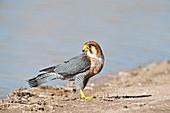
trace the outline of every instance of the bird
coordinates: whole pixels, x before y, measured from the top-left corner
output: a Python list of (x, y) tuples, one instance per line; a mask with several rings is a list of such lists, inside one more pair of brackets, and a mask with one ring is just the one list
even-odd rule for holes
[(84, 43), (82, 52), (81, 54), (70, 59), (60, 64), (43, 69), (42, 69), (38, 72), (42, 72), (39, 75), (31, 79), (27, 80), (30, 87), (36, 87), (42, 84), (52, 80), (57, 79), (73, 81), (75, 82), (76, 92), (79, 91), (80, 95), (80, 98), (83, 99), (89, 100), (94, 98), (94, 96), (86, 96), (83, 91), (90, 78), (99, 73), (102, 69), (104, 65), (104, 55), (100, 46), (97, 42), (93, 41), (89, 41), (85, 43)]

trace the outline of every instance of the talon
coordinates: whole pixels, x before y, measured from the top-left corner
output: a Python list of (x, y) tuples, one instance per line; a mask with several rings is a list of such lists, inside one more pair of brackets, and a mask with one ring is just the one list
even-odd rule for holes
[(93, 96), (85, 96), (84, 92), (81, 90), (80, 89), (81, 99), (90, 100), (94, 98)]
[(93, 96), (87, 96), (89, 97), (85, 96), (86, 97), (82, 96), (81, 95), (81, 99), (90, 100), (94, 98)]

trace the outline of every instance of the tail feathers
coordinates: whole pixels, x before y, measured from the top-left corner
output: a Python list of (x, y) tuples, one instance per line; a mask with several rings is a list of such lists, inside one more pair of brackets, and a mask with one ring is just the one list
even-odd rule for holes
[(40, 74), (36, 77), (28, 80), (28, 83), (30, 87), (35, 87), (47, 82), (58, 78), (62, 78), (60, 77), (62, 76), (55, 73), (42, 73), (44, 74)]

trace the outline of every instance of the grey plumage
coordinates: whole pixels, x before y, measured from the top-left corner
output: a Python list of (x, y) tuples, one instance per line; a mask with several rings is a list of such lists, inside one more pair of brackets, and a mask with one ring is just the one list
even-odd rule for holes
[(56, 67), (55, 72), (63, 76), (65, 77), (63, 78), (71, 78), (76, 75), (80, 73), (84, 72), (89, 69), (91, 64), (90, 65), (90, 61), (83, 53), (82, 55), (75, 57), (69, 60), (64, 62), (64, 63), (61, 64)]
[(76, 89), (77, 91), (85, 88), (86, 85), (89, 80), (89, 77), (85, 75), (88, 75), (89, 73), (88, 69), (86, 72), (79, 74), (75, 76), (75, 81)]
[(59, 74), (53, 73), (55, 72), (51, 72), (49, 73), (44, 73), (40, 74), (36, 77), (32, 79), (29, 79), (28, 82), (30, 87), (35, 87), (47, 82), (51, 80), (53, 80), (61, 77), (57, 75)]
[(51, 80), (58, 79), (62, 79), (75, 80), (76, 88), (77, 90), (84, 89), (87, 83), (89, 78), (85, 78), (87, 77), (85, 76), (89, 74), (90, 65), (91, 65), (90, 59), (87, 58), (86, 55), (83, 54), (64, 62), (61, 64), (55, 66), (40, 70), (40, 72), (44, 72), (45, 73), (40, 74), (36, 77), (32, 79), (29, 79), (28, 82), (30, 86), (31, 87), (35, 87), (42, 84), (47, 82)]

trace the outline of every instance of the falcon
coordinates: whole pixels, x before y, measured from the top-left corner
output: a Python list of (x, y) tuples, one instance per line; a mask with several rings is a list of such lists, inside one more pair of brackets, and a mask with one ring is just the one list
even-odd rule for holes
[(28, 83), (30, 87), (36, 87), (51, 80), (58, 79), (73, 81), (75, 81), (76, 91), (79, 91), (82, 99), (93, 99), (93, 96), (86, 96), (83, 91), (83, 90), (91, 77), (97, 74), (102, 70), (104, 63), (104, 56), (102, 50), (100, 46), (97, 42), (93, 41), (89, 41), (84, 44), (82, 52), (84, 52), (78, 56), (72, 58), (60, 64), (47, 68), (38, 71), (42, 73), (38, 75), (38, 76), (28, 80)]

